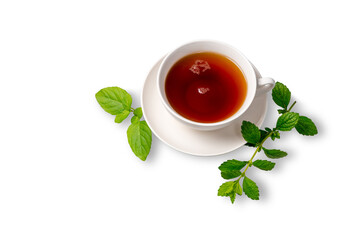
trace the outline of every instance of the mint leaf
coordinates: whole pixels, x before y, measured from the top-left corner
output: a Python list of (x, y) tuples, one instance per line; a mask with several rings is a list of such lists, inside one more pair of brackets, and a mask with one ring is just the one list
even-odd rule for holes
[(133, 123), (128, 127), (127, 134), (129, 144), (134, 154), (142, 160), (145, 161), (150, 151), (152, 139), (152, 134), (150, 129), (145, 121), (138, 121)]
[(237, 177), (241, 175), (241, 172), (238, 170), (235, 170), (231, 171), (224, 171), (226, 172), (222, 171), (221, 174), (222, 178), (227, 179), (232, 179)]
[(233, 159), (222, 163), (219, 167), (219, 169), (221, 172), (221, 176), (225, 179), (231, 179), (240, 176), (241, 174), (240, 170), (247, 164), (247, 161), (240, 161)]
[(275, 165), (276, 164), (270, 161), (264, 160), (257, 160), (253, 162), (253, 165), (258, 168), (262, 170), (268, 171), (273, 169)]
[(247, 163), (247, 161), (241, 161), (233, 159), (231, 160), (229, 160), (222, 163), (218, 168), (221, 171), (229, 171), (238, 170), (238, 171), (242, 169)]
[(280, 132), (279, 131), (275, 131), (273, 134), (274, 137), (280, 139)]
[(312, 120), (304, 116), (300, 116), (298, 121), (295, 127), (295, 128), (300, 134), (308, 136), (312, 136), (317, 134), (318, 132), (318, 131), (315, 125)]
[(134, 111), (134, 115), (136, 116), (140, 119), (143, 115), (142, 108), (140, 107), (136, 108)]
[(242, 190), (240, 185), (238, 181), (229, 181), (224, 183), (219, 187), (218, 192), (218, 196), (223, 196), (230, 197), (231, 202), (234, 203), (236, 196), (236, 194), (240, 195), (242, 194)]
[(130, 112), (127, 110), (123, 110), (122, 112), (116, 115), (115, 119), (115, 123), (120, 123), (127, 118)]
[(107, 112), (113, 115), (117, 115), (122, 113), (125, 109), (126, 110), (130, 111), (132, 102), (132, 98), (131, 97), (125, 90), (118, 87), (107, 87), (109, 88), (104, 88), (95, 94), (95, 96), (98, 102), (103, 109)]
[(242, 123), (241, 130), (243, 137), (247, 142), (254, 144), (258, 143), (259, 139), (260, 141), (261, 133), (258, 127), (254, 124), (248, 121), (243, 121)]
[[(268, 132), (263, 130), (260, 130), (260, 136), (261, 134), (259, 141), (257, 142), (260, 142), (267, 136)], [(251, 147), (255, 147), (258, 145), (251, 143), (248, 142), (244, 145)], [(271, 129), (270, 130), (271, 132)]]
[(234, 181), (229, 181), (224, 183), (219, 187), (218, 192), (218, 196), (229, 196), (229, 194), (233, 191)]
[(259, 190), (255, 182), (250, 179), (249, 178), (245, 176), (243, 182), (243, 190), (246, 195), (251, 199), (255, 200), (259, 200)]
[(232, 203), (234, 203), (236, 196), (236, 194), (241, 195), (242, 195), (242, 189), (239, 183), (239, 181), (234, 181), (233, 184), (234, 182), (233, 186), (233, 190), (228, 194), (226, 195), (229, 196)]
[(242, 191), (243, 192), (241, 187), (239, 181), (235, 181), (233, 188), (233, 190), (236, 194), (241, 195), (242, 195)]
[(133, 116), (131, 119), (131, 123), (135, 123), (140, 121), (140, 118), (137, 116)]
[[(283, 84), (277, 81), (273, 89), (272, 90), (272, 96), (273, 100), (277, 105), (286, 109), (290, 101), (291, 95), (291, 93), (287, 87)], [(282, 111), (281, 109), (279, 113), (283, 113), (283, 109)]]
[(232, 203), (233, 204), (235, 200), (236, 196), (236, 194), (233, 190), (228, 196), (229, 196)]
[(259, 142), (260, 142), (267, 136), (268, 132), (263, 130), (260, 130), (261, 136)]
[(262, 149), (263, 149), (266, 156), (273, 159), (281, 158), (287, 156), (287, 153), (283, 151), (276, 149), (267, 149), (263, 147)]
[(293, 128), (294, 128), (297, 123), (299, 118), (299, 114), (298, 113), (288, 112), (279, 117), (276, 124), (276, 129), (278, 130), (285, 131), (289, 131)]

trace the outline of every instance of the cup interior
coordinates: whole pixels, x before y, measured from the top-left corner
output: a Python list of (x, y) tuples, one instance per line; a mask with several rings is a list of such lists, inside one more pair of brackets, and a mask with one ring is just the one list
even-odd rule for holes
[[(159, 69), (157, 81), (158, 87), (162, 101), (165, 106), (175, 117), (188, 124), (201, 127), (202, 126), (212, 127), (225, 125), (243, 114), (249, 107), (255, 96), (257, 84), (256, 76), (253, 67), (243, 54), (233, 47), (224, 43), (213, 41), (196, 41), (198, 42), (193, 42), (183, 45), (169, 53), (163, 60)], [(166, 96), (165, 89), (165, 82), (168, 72), (177, 61), (186, 56), (194, 53), (198, 53), (200, 52), (214, 52), (225, 56), (232, 60), (239, 68), (243, 73), (247, 86), (247, 93), (244, 102), (238, 111), (228, 118), (219, 122), (207, 123), (196, 122), (183, 117), (172, 108)]]

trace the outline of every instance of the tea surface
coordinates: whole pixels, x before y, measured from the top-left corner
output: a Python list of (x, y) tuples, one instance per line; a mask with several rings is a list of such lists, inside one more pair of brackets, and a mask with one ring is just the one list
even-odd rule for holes
[(170, 70), (165, 81), (165, 93), (170, 104), (176, 112), (186, 118), (197, 122), (210, 123), (222, 121), (236, 113), (242, 105), (245, 99), (247, 91), (247, 86), (246, 81), (239, 67), (230, 59), (220, 54), (209, 52), (199, 52), (184, 57), (174, 64)]

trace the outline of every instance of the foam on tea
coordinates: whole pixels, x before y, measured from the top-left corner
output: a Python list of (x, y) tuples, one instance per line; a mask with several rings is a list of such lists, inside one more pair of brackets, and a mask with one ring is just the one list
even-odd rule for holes
[(245, 78), (240, 69), (231, 59), (219, 54), (211, 52), (199, 52), (184, 57), (175, 63), (169, 71), (165, 81), (165, 91), (167, 99), (174, 110), (185, 118), (198, 122), (208, 123), (217, 122), (224, 120), (231, 116), (239, 110), (245, 99), (247, 91), (247, 86)]

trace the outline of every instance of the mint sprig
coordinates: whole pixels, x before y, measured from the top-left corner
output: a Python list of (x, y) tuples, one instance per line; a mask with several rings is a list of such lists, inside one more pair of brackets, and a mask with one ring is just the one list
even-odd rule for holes
[(132, 108), (132, 98), (130, 94), (126, 91), (118, 87), (108, 87), (102, 89), (95, 94), (96, 99), (102, 108), (107, 112), (115, 116), (115, 123), (122, 123), (132, 112), (131, 124), (128, 128), (127, 133), (128, 142), (132, 150), (137, 157), (144, 161), (145, 161), (150, 151), (152, 140), (152, 133), (150, 129), (145, 121), (141, 119), (143, 115), (141, 107), (135, 108), (137, 109)]
[[(272, 129), (267, 127), (264, 130), (260, 129), (254, 124), (248, 121), (243, 121), (241, 128), (243, 138), (248, 142), (244, 145), (251, 147), (256, 147), (255, 151), (249, 161), (241, 161), (234, 159), (226, 161), (219, 166), (219, 170), (221, 171), (221, 176), (225, 179), (237, 179), (223, 183), (218, 190), (218, 195), (221, 196), (230, 197), (231, 202), (234, 203), (237, 194), (238, 196), (241, 189), (250, 199), (259, 200), (259, 189), (254, 181), (247, 177), (246, 173), (249, 168), (253, 166), (261, 170), (268, 171), (272, 170), (275, 166), (276, 163), (268, 160), (254, 160), (257, 153), (263, 151), (268, 158), (277, 159), (287, 156), (287, 153), (278, 149), (268, 149), (263, 146), (267, 139), (271, 139), (274, 141), (280, 138), (280, 132), (285, 131), (290, 131), (295, 128), (300, 135), (311, 136), (317, 135), (318, 131), (313, 121), (307, 117), (298, 115), (300, 114), (292, 111), (291, 111), (296, 103), (295, 100), (289, 108), (291, 97), (291, 92), (285, 85), (277, 81), (272, 91), (272, 100), (282, 109), (278, 109), (279, 116), (276, 123), (276, 127)], [(243, 179), (241, 188), (241, 179)]]

